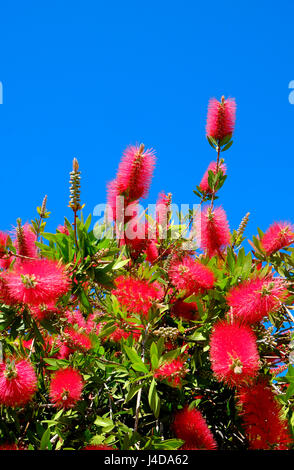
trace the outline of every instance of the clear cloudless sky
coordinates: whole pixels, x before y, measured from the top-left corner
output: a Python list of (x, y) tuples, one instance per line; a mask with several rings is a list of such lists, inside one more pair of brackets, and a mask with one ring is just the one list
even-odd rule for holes
[(82, 202), (86, 203), (84, 214), (93, 213), (94, 206), (105, 201), (106, 182), (114, 178), (121, 154), (127, 145), (143, 142), (156, 150), (157, 162), (148, 202), (154, 203), (160, 190), (171, 192), (175, 203), (192, 204), (198, 202), (192, 191), (215, 156), (205, 137), (205, 127), (208, 99), (214, 96), (220, 99), (222, 95), (235, 97), (237, 104), (237, 119), (233, 147), (224, 154), (228, 169), (228, 178), (220, 193), (219, 201), (227, 212), (231, 229), (235, 228), (248, 210), (252, 215), (246, 234), (248, 238), (257, 233), (257, 226), (264, 230), (275, 220), (293, 220), (293, 155), (294, 105), (289, 102), (289, 82), (294, 79), (293, 23), (294, 5), (292, 1), (220, 1), (172, 0), (76, 1), (52, 0), (48, 2), (15, 0), (1, 3), (0, 28), (0, 78), (3, 88), (3, 102), (0, 106), (1, 212), (1, 230), (11, 230), (19, 216), (25, 222), (36, 216), (36, 208), (48, 194), (48, 208), (52, 213), (47, 230), (55, 231), (56, 226), (63, 223), (63, 216), (71, 217), (68, 201), (68, 183), (73, 157), (78, 157), (82, 174)]

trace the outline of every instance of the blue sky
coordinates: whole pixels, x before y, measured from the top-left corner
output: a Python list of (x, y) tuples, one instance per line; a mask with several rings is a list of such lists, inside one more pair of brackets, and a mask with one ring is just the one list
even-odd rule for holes
[(53, 213), (47, 228), (53, 231), (63, 220), (63, 216), (72, 217), (68, 206), (68, 182), (73, 156), (78, 158), (82, 174), (82, 201), (86, 203), (85, 213), (92, 213), (95, 205), (105, 201), (105, 183), (113, 178), (122, 152), (128, 144), (143, 142), (157, 151), (157, 164), (148, 202), (154, 203), (160, 190), (172, 192), (174, 203), (197, 203), (192, 191), (199, 182), (206, 168), (215, 155), (205, 138), (207, 104), (210, 97), (234, 96), (237, 103), (237, 121), (233, 147), (225, 154), (229, 177), (220, 194), (220, 202), (227, 212), (231, 228), (236, 228), (247, 211), (252, 212), (246, 235), (250, 237), (257, 232), (257, 225), (264, 230), (275, 220), (289, 220), (293, 222), (293, 146), (294, 106), (289, 103), (289, 82), (294, 79), (293, 20), (294, 2), (254, 1), (241, 2), (229, 1), (198, 2), (194, 0), (182, 1), (58, 1), (44, 2), (15, 0), (1, 5), (0, 28), (0, 80), (3, 86), (3, 103), (0, 107), (1, 203), (1, 230), (10, 230), (20, 216), (25, 223), (35, 216), (35, 206), (40, 205), (44, 195), (48, 194), (48, 209)]

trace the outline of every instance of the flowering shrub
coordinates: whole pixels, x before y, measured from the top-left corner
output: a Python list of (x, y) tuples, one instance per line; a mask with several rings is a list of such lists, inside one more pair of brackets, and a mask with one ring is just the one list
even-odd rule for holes
[(294, 227), (288, 222), (274, 222), (264, 233), (259, 229), (247, 253), (242, 245), (249, 214), (245, 215), (238, 229), (231, 232), (224, 207), (215, 204), (229, 171), (222, 157), (231, 146), (235, 122), (236, 101), (224, 98), (210, 100), (206, 130), (207, 138), (216, 155), (194, 191), (202, 211), (180, 214), (180, 224), (174, 224), (171, 195), (163, 192), (158, 196), (154, 218), (149, 212), (141, 213), (139, 201), (147, 196), (155, 164), (155, 152), (140, 145), (128, 147), (123, 156), (115, 179), (107, 185), (107, 207), (105, 220), (91, 228), (91, 216), (84, 221), (80, 196), (80, 171), (76, 158), (70, 176), (70, 207), (73, 212), (73, 223), (66, 219), (54, 234), (46, 232), (47, 198), (42, 203), (36, 219), (24, 224), (19, 219), (13, 233), (0, 233), (0, 339), (1, 343), (0, 380), (0, 449), (99, 450), (186, 449), (293, 449), (293, 429), (294, 373), (292, 343), (294, 284)]

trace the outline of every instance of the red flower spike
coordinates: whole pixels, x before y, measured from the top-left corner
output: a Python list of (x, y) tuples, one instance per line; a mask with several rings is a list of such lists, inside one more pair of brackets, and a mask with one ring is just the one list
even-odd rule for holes
[(221, 102), (214, 98), (210, 99), (208, 107), (207, 123), (206, 128), (206, 135), (212, 137), (216, 140), (222, 140), (226, 136), (233, 133), (235, 124), (236, 104), (234, 98), (228, 98), (226, 101), (223, 96)]
[(76, 370), (69, 367), (65, 369), (60, 369), (54, 373), (53, 377), (50, 384), (50, 398), (52, 403), (57, 407), (67, 409), (74, 407), (76, 403), (80, 400), (83, 386), (83, 382), (81, 374)]
[(268, 256), (280, 250), (281, 249), (285, 248), (294, 243), (294, 226), (286, 222), (282, 222), (278, 223), (276, 222), (270, 226), (264, 234), (260, 241), (263, 248), (267, 256)]
[(243, 387), (239, 390), (239, 402), (242, 407), (241, 416), (243, 417), (246, 434), (250, 444), (250, 449), (277, 450), (287, 450), (293, 441), (289, 431), (287, 420), (282, 417), (282, 411), (281, 407), (275, 398), (272, 390), (267, 380), (263, 377), (254, 385)]
[(259, 322), (270, 313), (276, 313), (280, 308), (282, 302), (288, 297), (287, 284), (283, 279), (270, 277), (268, 278), (259, 278), (253, 279), (243, 282), (236, 286), (230, 289), (227, 295), (227, 303), (232, 309), (233, 316), (242, 322), (249, 324), (253, 324)]
[(223, 321), (219, 321), (214, 327), (210, 339), (210, 358), (214, 374), (217, 379), (224, 382), (229, 386), (237, 386), (245, 382), (250, 381), (255, 377), (259, 369), (259, 357), (257, 349), (255, 336), (250, 328), (245, 325), (227, 323)]
[(8, 362), (0, 364), (0, 403), (12, 407), (23, 406), (31, 400), (37, 388), (37, 378), (33, 366), (26, 360), (12, 360)]
[(171, 281), (178, 290), (184, 291), (187, 295), (202, 293), (207, 289), (213, 288), (215, 279), (213, 273), (210, 268), (201, 263), (190, 256), (187, 255), (181, 260), (177, 258), (170, 264), (169, 275)]
[(179, 411), (175, 416), (172, 428), (177, 438), (185, 441), (185, 444), (181, 448), (181, 450), (214, 450), (217, 448), (217, 444), (210, 430), (209, 429), (205, 420), (200, 412), (194, 408), (190, 409), (186, 406), (183, 410)]
[(135, 313), (147, 315), (154, 302), (159, 302), (163, 296), (163, 289), (157, 282), (149, 283), (146, 281), (124, 276), (120, 276), (115, 280), (116, 288), (112, 290), (112, 294), (116, 296), (121, 305), (125, 306), (129, 313)]
[(224, 248), (230, 244), (230, 234), (229, 225), (227, 220), (225, 211), (220, 207), (216, 208), (212, 210), (211, 207), (207, 207), (206, 209), (202, 211), (200, 220), (202, 226), (195, 228), (199, 230), (200, 240), (200, 245), (203, 250), (211, 257), (215, 255), (219, 255)]
[(155, 163), (155, 157), (154, 152), (151, 148), (145, 151), (143, 143), (139, 146), (128, 146), (124, 153), (118, 169), (116, 181), (117, 189), (119, 194), (126, 196), (129, 202), (147, 197)]

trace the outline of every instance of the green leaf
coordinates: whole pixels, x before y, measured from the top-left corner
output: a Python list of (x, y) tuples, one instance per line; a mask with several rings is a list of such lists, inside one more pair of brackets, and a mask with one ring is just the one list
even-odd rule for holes
[(153, 342), (150, 348), (150, 357), (153, 370), (154, 368), (155, 370), (158, 366), (159, 359), (158, 356), (158, 351), (156, 343)]
[(224, 145), (226, 146), (222, 148), (221, 151), (223, 152), (227, 150), (232, 146), (233, 142), (233, 140), (232, 140), (226, 145)]
[[(124, 349), (134, 368), (139, 371), (147, 374), (149, 372), (146, 366), (138, 355), (134, 348), (131, 348), (125, 345), (124, 348)], [(136, 367), (136, 368), (134, 367), (135, 365)]]
[(132, 384), (132, 385), (126, 397), (126, 402), (130, 401), (138, 392), (142, 387), (142, 384)]
[(44, 450), (48, 449), (48, 448), (50, 441), (50, 437), (51, 433), (50, 428), (49, 426), (48, 429), (44, 432), (42, 437), (41, 439), (40, 446), (40, 450)]
[(98, 426), (104, 427), (108, 427), (112, 425), (113, 425), (113, 420), (109, 418), (105, 417), (98, 417), (100, 416), (96, 417), (94, 424)]
[(156, 442), (153, 442), (152, 446), (154, 449), (169, 450), (175, 450), (180, 448), (184, 443), (184, 441), (179, 439), (169, 439), (165, 440)]
[(156, 381), (153, 379), (150, 386), (148, 396), (148, 400), (150, 407), (152, 410), (154, 414), (155, 418), (157, 418), (159, 417), (160, 409), (160, 401), (156, 388)]
[(123, 260), (121, 260), (114, 264), (114, 267), (113, 265), (112, 270), (116, 270), (119, 269), (127, 264), (130, 260), (130, 257), (129, 259)]

